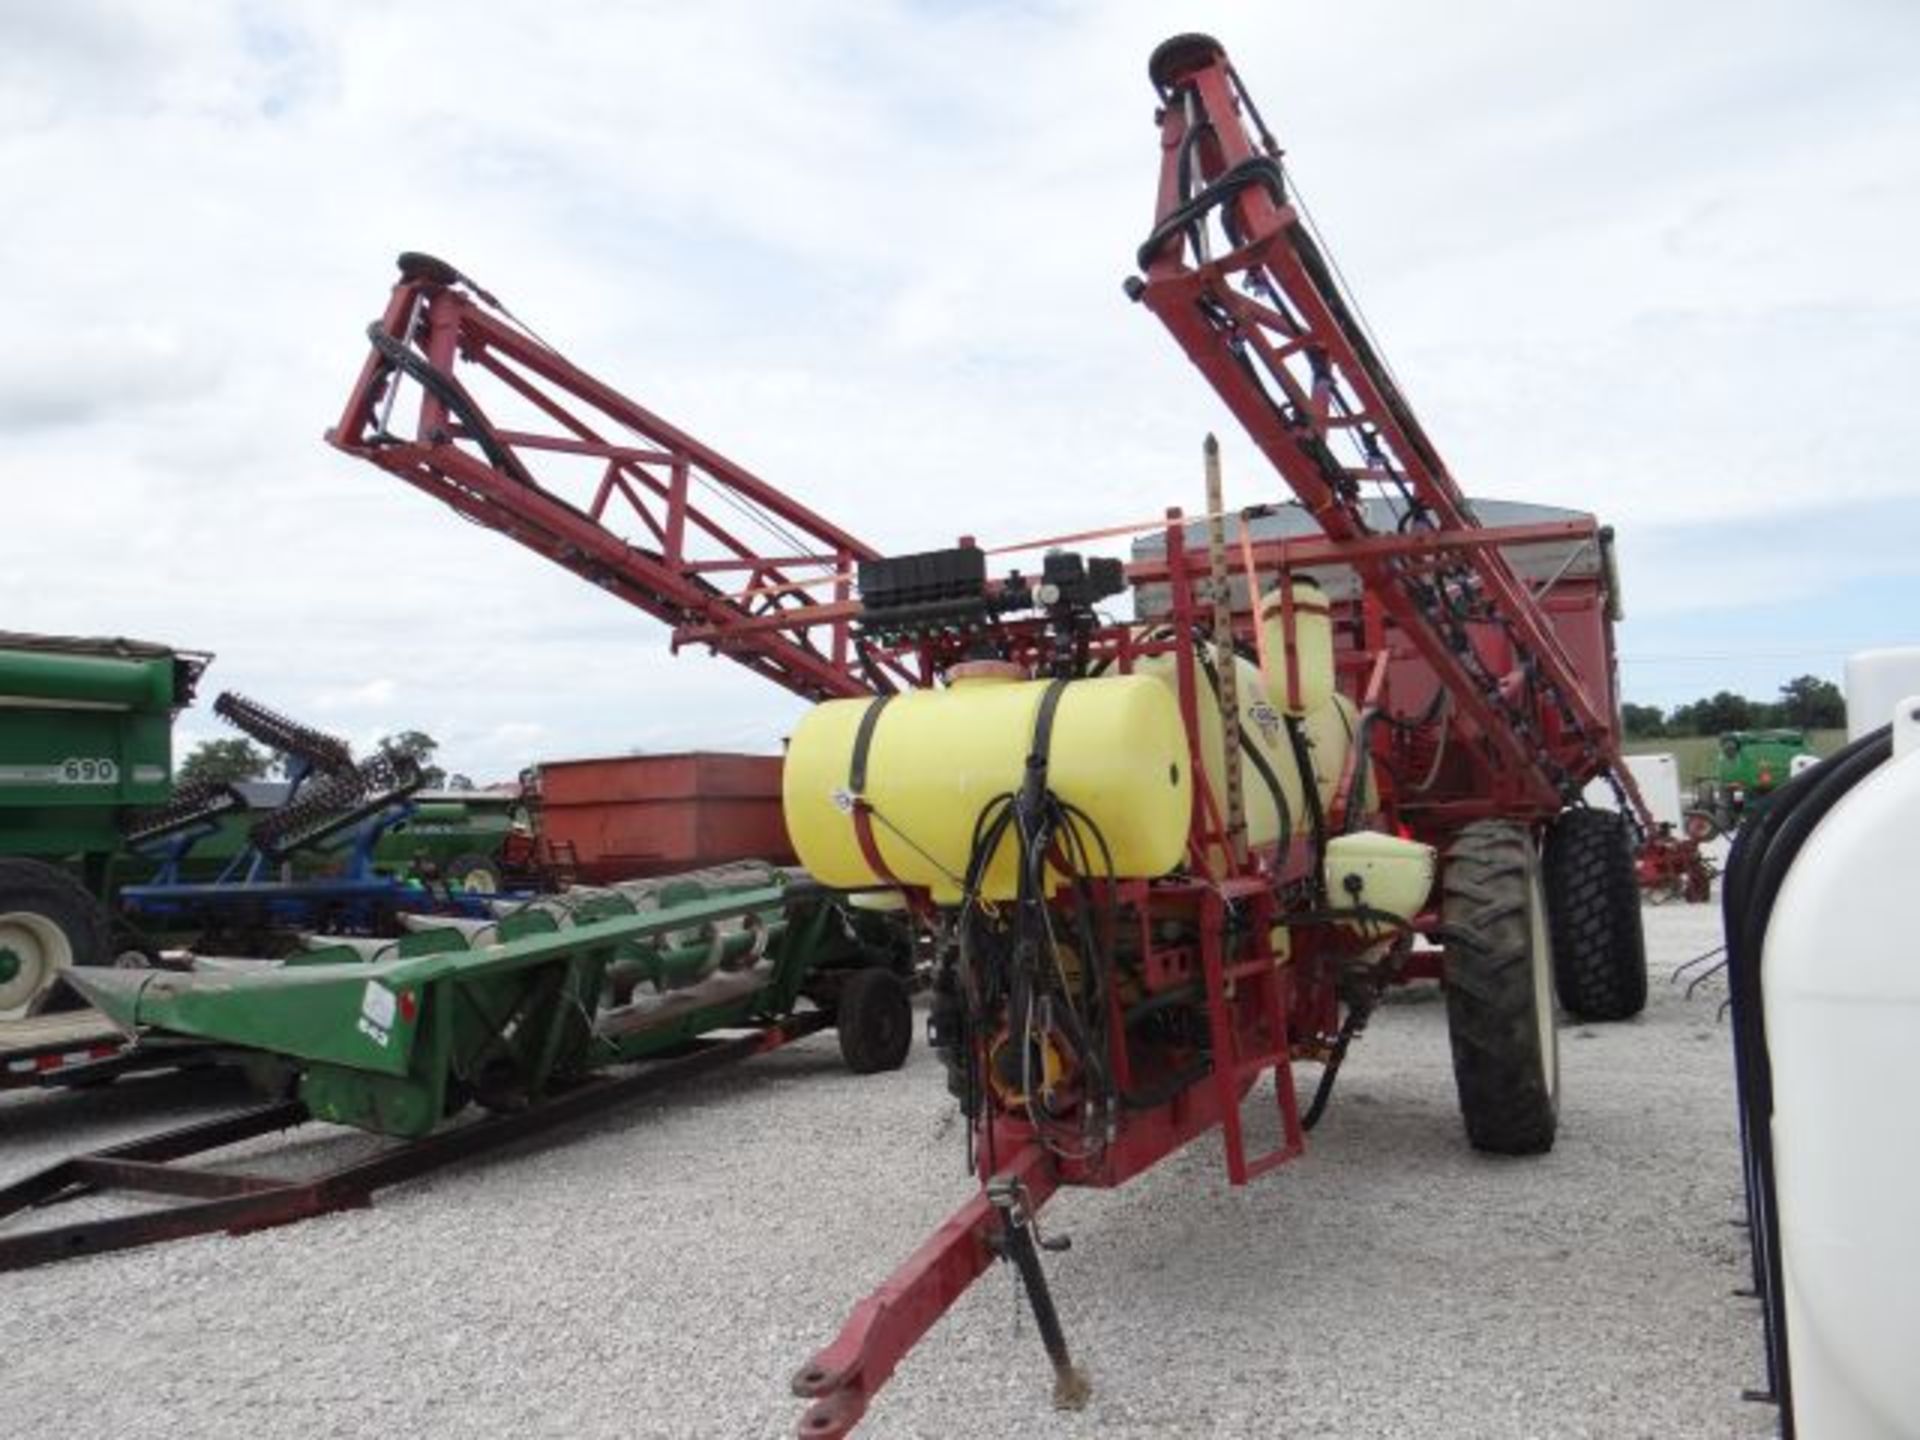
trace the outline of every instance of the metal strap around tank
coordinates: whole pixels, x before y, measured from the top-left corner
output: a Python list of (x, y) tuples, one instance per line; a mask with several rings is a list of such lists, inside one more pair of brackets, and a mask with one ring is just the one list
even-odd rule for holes
[[(881, 714), (895, 696), (888, 695), (875, 698), (863, 713), (852, 748), (847, 789), (851, 800), (850, 814), (857, 842), (868, 867), (884, 882), (896, 885), (906, 884), (891, 869), (881, 853), (873, 827), (874, 808), (865, 797), (868, 761)], [(1060, 700), (1069, 681), (1057, 678), (1049, 684), (1039, 703), (1028, 764), (1044, 772), (1049, 761), (1052, 731)]]
[(863, 714), (857, 730), (850, 758), (848, 789), (852, 801), (850, 813), (857, 843), (864, 859), (876, 876), (889, 884), (904, 884), (887, 864), (880, 851), (872, 824), (873, 808), (865, 797), (868, 764), (871, 747), (881, 714), (895, 697), (884, 694), (870, 702)]
[[(1065, 678), (1056, 678), (1050, 682), (1041, 699), (1036, 713), (1032, 744), (1027, 763), (1029, 782), (1037, 776), (1042, 790), (1046, 790), (1045, 779), (1050, 763), (1052, 733), (1059, 704), (1069, 680)], [(1059, 849), (1057, 835), (1047, 855), (1047, 862), (1065, 874), (1069, 868)]]
[(1036, 716), (1032, 748), (1029, 762), (1044, 771), (1050, 762), (1051, 736), (1057, 710), (1065, 689), (1070, 682), (1064, 678), (1056, 678), (1050, 682), (1040, 701)]

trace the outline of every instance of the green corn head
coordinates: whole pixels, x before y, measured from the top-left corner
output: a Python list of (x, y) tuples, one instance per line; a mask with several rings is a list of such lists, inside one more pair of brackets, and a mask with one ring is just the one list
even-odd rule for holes
[(296, 1069), (300, 1097), (318, 1118), (395, 1136), (421, 1136), (472, 1102), (497, 1110), (527, 1106), (602, 1067), (667, 1052), (710, 1030), (774, 1020), (791, 1013), (802, 994), (838, 972), (876, 962), (829, 894), (811, 882), (765, 867), (736, 867), (721, 873), (568, 894), (509, 910), (493, 923), (420, 921), (422, 928), (380, 949), (320, 941), (290, 962), (209, 961), (193, 974), (98, 969), (71, 977), (87, 998), (130, 1032), (157, 1031), (253, 1049), (280, 1057)]

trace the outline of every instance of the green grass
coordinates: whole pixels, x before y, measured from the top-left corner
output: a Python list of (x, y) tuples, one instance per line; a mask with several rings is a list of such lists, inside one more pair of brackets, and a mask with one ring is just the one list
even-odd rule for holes
[[(1676, 756), (1683, 793), (1689, 791), (1696, 781), (1713, 775), (1717, 759), (1717, 736), (1635, 739), (1625, 741), (1623, 748), (1627, 754), (1670, 753)], [(1809, 742), (1816, 753), (1825, 756), (1844, 745), (1846, 732), (1841, 729), (1809, 731)]]

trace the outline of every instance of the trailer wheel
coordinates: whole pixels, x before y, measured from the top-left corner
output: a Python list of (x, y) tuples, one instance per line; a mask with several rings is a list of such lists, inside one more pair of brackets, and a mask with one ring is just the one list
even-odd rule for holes
[(1638, 882), (1626, 819), (1613, 811), (1581, 808), (1564, 812), (1550, 829), (1545, 847), (1544, 874), (1551, 928), (1555, 980), (1560, 1001), (1573, 1016), (1590, 1021), (1621, 1021), (1640, 1013), (1647, 1003), (1648, 979)]
[(1550, 935), (1538, 864), (1528, 830), (1508, 822), (1485, 821), (1466, 826), (1447, 852), (1442, 879), (1448, 1027), (1460, 1107), (1470, 1142), (1477, 1149), (1504, 1154), (1540, 1154), (1552, 1148), (1557, 1124), (1559, 1068)]
[(1707, 843), (1721, 834), (1721, 828), (1712, 813), (1698, 808), (1686, 811), (1683, 820), (1683, 830), (1688, 838), (1699, 844)]
[(105, 964), (108, 958), (108, 929), (104, 913), (89, 892), (64, 871), (31, 859), (0, 858), (0, 1018), (17, 1018), (35, 1013), (49, 1003), (61, 971), (71, 966)]
[(447, 884), (457, 891), (472, 895), (492, 895), (500, 893), (503, 888), (501, 869), (497, 862), (479, 853), (467, 853), (457, 857), (443, 867), (442, 874)]
[(899, 1069), (904, 1064), (911, 1045), (913, 1022), (910, 996), (906, 984), (889, 969), (873, 965), (848, 974), (839, 989), (835, 1011), (840, 1050), (848, 1069), (858, 1075)]

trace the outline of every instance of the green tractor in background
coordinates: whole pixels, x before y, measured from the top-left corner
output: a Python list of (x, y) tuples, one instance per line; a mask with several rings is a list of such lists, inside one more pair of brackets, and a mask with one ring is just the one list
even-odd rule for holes
[(131, 813), (163, 806), (172, 798), (172, 733), (175, 716), (193, 699), (195, 685), (212, 656), (132, 640), (68, 638), (0, 632), (0, 1020), (34, 1014), (46, 1001), (61, 971), (72, 966), (109, 964), (118, 949), (105, 899), (114, 883), (115, 861), (125, 853), (123, 829)]
[(1802, 729), (1779, 728), (1728, 732), (1718, 738), (1719, 753), (1714, 775), (1697, 781), (1693, 802), (1684, 815), (1684, 830), (1690, 839), (1703, 843), (1721, 835), (1732, 835), (1743, 822), (1764, 812), (1773, 795), (1801, 767), (1817, 758)]

